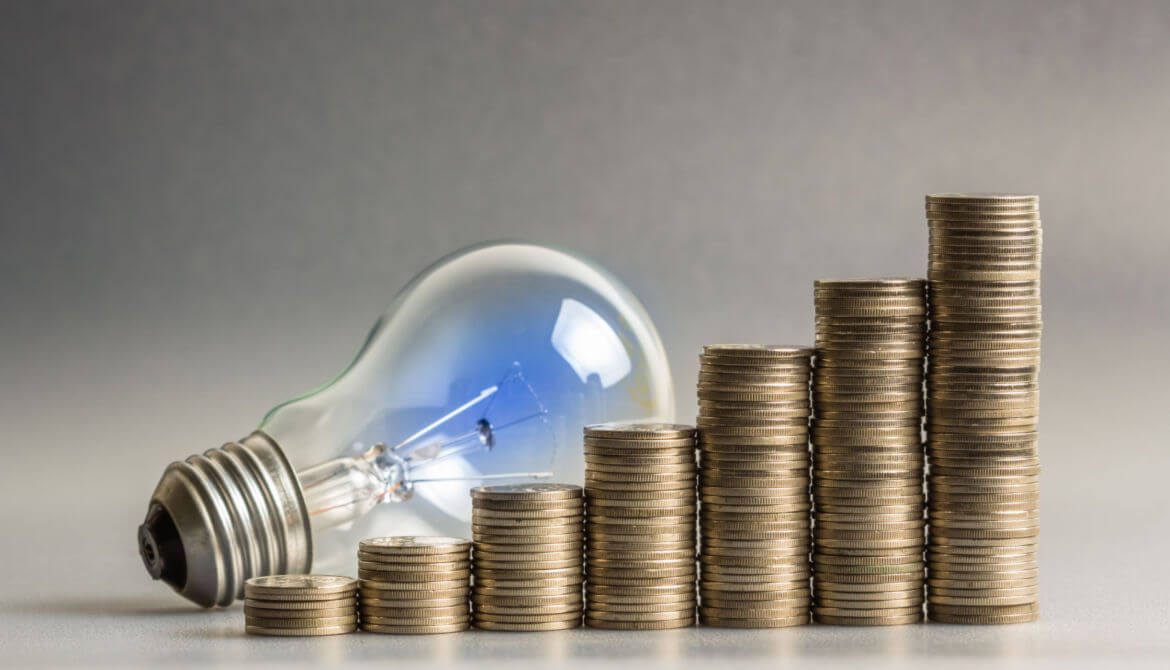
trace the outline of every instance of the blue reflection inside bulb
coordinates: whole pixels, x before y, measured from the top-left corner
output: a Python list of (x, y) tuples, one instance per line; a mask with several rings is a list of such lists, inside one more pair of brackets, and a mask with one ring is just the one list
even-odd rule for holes
[[(673, 419), (673, 396), (665, 355), (651, 323), (633, 296), (619, 282), (595, 266), (570, 254), (530, 244), (507, 243), (473, 248), (440, 261), (419, 276), (399, 294), (350, 366), (330, 385), (274, 409), (260, 426), (282, 445), (298, 469), (339, 456), (363, 454), (374, 444), (385, 444), (396, 457), (406, 459), (412, 497), (403, 505), (380, 506), (345, 531), (351, 538), (414, 531), (465, 535), (470, 512), (469, 487), (482, 483), (474, 478), (504, 473), (551, 472), (555, 481), (580, 482), (584, 474), (580, 438), (583, 425), (603, 421)], [(403, 506), (425, 523), (420, 527), (406, 523)], [(386, 491), (388, 499), (401, 499), (401, 490)]]
[[(553, 414), (537, 389), (542, 388), (557, 403), (569, 403), (559, 414), (572, 415), (583, 406), (603, 406), (602, 394), (632, 374), (633, 365), (619, 335), (597, 312), (576, 299), (562, 298), (550, 328), (534, 328), (538, 336), (524, 339), (515, 336), (503, 339), (504, 346), (479, 350), (483, 361), (503, 361), (500, 349), (525, 361), (513, 360), (497, 382), (474, 393), (467, 390), (476, 378), (465, 374), (453, 383), (444, 407), (430, 408), (435, 417), (390, 449), (387, 455), (404, 459), (407, 470), (402, 485), (458, 519), (470, 519), (470, 500), (465, 494), (469, 480), (505, 473), (546, 473), (550, 476), (558, 464), (559, 438), (551, 423)], [(404, 423), (390, 412), (379, 427), (380, 434), (393, 435)], [(492, 368), (490, 362), (482, 368), (485, 374)], [(544, 315), (530, 319), (539, 323)], [(388, 496), (400, 493), (390, 489)]]

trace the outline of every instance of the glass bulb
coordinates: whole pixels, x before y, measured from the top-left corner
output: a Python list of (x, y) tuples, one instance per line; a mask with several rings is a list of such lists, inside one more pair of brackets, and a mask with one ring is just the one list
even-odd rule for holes
[[(580, 431), (586, 423), (622, 420), (673, 420), (674, 400), (667, 359), (655, 328), (633, 294), (604, 269), (569, 253), (531, 244), (497, 243), (469, 248), (442, 259), (411, 280), (374, 325), (357, 355), (335, 379), (318, 389), (281, 404), (266, 414), (255, 435), (227, 446), (257, 452), (233, 457), (232, 463), (268, 458), (266, 449), (284, 453), (297, 474), (288, 485), (268, 471), (269, 490), (299, 489), (300, 517), (279, 506), (250, 504), (251, 518), (286, 516), (291, 534), (302, 524), (311, 528), (313, 570), (353, 573), (357, 542), (364, 537), (391, 534), (466, 534), (471, 509), (467, 489), (486, 480), (546, 477), (573, 483), (583, 479)], [(151, 574), (166, 572), (146, 555), (176, 554), (174, 536), (192, 521), (158, 520), (173, 492), (164, 473), (139, 540)], [(245, 555), (237, 572), (261, 574), (278, 566), (264, 555), (279, 551), (280, 538), (256, 542), (252, 571)], [(184, 548), (188, 578), (198, 556)], [(268, 465), (251, 467), (251, 471), (280, 470), (275, 455)], [(213, 451), (173, 467), (213, 458)]]

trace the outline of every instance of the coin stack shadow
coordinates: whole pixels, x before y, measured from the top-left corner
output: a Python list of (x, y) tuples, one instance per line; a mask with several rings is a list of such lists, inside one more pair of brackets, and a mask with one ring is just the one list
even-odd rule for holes
[(274, 575), (251, 578), (245, 582), (245, 598), (244, 609), (247, 634), (274, 636), (319, 636), (351, 633), (357, 629), (357, 582), (352, 578), (328, 575)]
[(369, 632), (401, 634), (432, 634), (462, 631), (469, 627), (470, 619), (468, 600), (470, 593), (470, 541), (458, 538), (419, 536), (392, 536), (362, 540), (359, 545), (360, 613), (362, 630)]
[(519, 484), (477, 487), (471, 490), (473, 509), (473, 567), (474, 581), (472, 599), (474, 622), (477, 628), (501, 631), (545, 631), (572, 628), (580, 625), (583, 607), (582, 593), (583, 573), (582, 539), (584, 504), (582, 487), (565, 484)]
[(810, 598), (809, 577), (810, 520), (808, 439), (810, 348), (784, 345), (706, 345), (700, 357), (698, 430), (700, 454), (700, 524), (701, 538), (700, 619), (707, 626), (754, 628), (784, 627), (808, 623)]
[(1038, 617), (1038, 474), (1037, 427), (1041, 329), (1040, 267), (1041, 259), (1041, 226), (1036, 195), (940, 194), (926, 196), (926, 212), (930, 230), (929, 285), (931, 311), (927, 384), (927, 450), (929, 465), (928, 615), (932, 620), (952, 623), (995, 624), (1031, 621)]
[(695, 624), (696, 475), (694, 427), (669, 424), (610, 424), (588, 425), (584, 431), (586, 510), (587, 595), (586, 626), (610, 629), (645, 630), (680, 628)]
[(923, 552), (925, 540), (922, 427), (926, 314), (925, 279), (860, 280), (824, 280), (815, 282), (816, 358), (813, 376), (813, 417), (812, 428), (814, 529), (813, 562), (814, 619), (819, 623), (855, 625), (892, 625), (921, 622), (925, 578)]

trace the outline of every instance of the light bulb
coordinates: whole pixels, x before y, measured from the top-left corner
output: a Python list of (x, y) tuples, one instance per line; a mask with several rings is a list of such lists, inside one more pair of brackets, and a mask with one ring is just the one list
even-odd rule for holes
[(321, 571), (352, 573), (359, 539), (379, 534), (466, 534), (470, 511), (469, 488), (488, 480), (547, 476), (572, 483), (583, 479), (580, 431), (589, 422), (674, 419), (674, 399), (667, 359), (653, 324), (633, 294), (603, 268), (569, 253), (531, 244), (499, 243), (473, 247), (441, 259), (411, 281), (374, 325), (357, 355), (331, 383), (274, 407), (250, 436), (170, 465), (156, 488), (137, 538), (148, 572), (203, 606), (226, 605), (242, 595), (243, 581), (256, 575)]

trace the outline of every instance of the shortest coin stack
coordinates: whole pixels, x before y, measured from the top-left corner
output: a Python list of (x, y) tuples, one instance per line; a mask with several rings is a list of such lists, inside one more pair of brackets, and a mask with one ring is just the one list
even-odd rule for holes
[(470, 593), (470, 540), (457, 538), (429, 536), (392, 536), (362, 540), (359, 546), (359, 571), (361, 595), (360, 611), (362, 629), (369, 632), (401, 634), (430, 634), (462, 631), (469, 627), (470, 619), (468, 600)]
[(547, 483), (487, 486), (472, 488), (474, 555), (474, 585), (472, 599), (475, 626), (480, 629), (500, 631), (546, 631), (573, 628), (580, 625), (583, 606), (581, 589), (583, 581), (582, 528), (584, 505), (582, 488), (575, 485)]
[(254, 577), (245, 582), (245, 621), (247, 634), (278, 636), (321, 636), (354, 632), (357, 627), (357, 612), (356, 608), (357, 582), (353, 578), (339, 576), (294, 574)]

